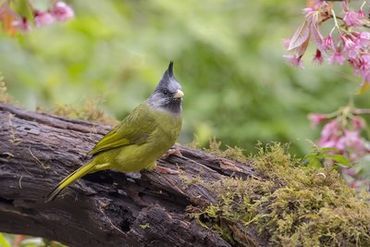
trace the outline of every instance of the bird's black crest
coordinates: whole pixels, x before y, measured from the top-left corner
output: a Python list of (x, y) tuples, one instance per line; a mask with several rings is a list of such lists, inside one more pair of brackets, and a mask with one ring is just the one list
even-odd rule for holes
[(173, 82), (174, 82), (178, 83), (175, 78), (173, 69), (174, 63), (175, 62), (171, 61), (170, 62), (167, 69), (164, 73), (162, 77), (162, 78), (157, 86), (157, 89), (163, 88), (167, 88), (171, 85), (171, 81), (173, 86)]
[(170, 61), (167, 71), (167, 72), (169, 76), (169, 77), (173, 77), (173, 61)]
[(173, 113), (179, 114), (181, 111), (182, 98), (175, 98), (174, 96), (178, 90), (181, 90), (181, 86), (179, 82), (175, 79), (173, 68), (174, 64), (172, 60), (168, 66), (168, 67), (164, 73), (156, 88), (148, 100), (149, 104), (156, 108), (161, 108)]

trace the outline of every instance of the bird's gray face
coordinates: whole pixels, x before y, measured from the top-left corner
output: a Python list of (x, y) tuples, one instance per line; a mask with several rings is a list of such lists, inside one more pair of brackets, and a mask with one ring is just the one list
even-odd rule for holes
[(175, 78), (173, 74), (173, 63), (171, 62), (167, 70), (160, 81), (155, 90), (149, 98), (148, 103), (155, 108), (165, 110), (172, 113), (177, 114), (181, 113), (182, 109), (182, 99), (184, 95), (180, 84)]

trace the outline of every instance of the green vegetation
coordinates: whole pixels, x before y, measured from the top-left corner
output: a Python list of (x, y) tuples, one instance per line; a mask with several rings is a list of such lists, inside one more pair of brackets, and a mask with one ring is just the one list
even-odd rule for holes
[(2, 233), (0, 233), (0, 247), (67, 247), (67, 246), (55, 241), (50, 241), (42, 238), (36, 237), (32, 237), (24, 235), (14, 235)]
[(4, 234), (0, 233), (0, 246), (5, 247), (11, 247), (10, 243), (9, 242), (5, 237)]
[(219, 195), (218, 202), (205, 208), (202, 214), (197, 216), (208, 226), (219, 232), (231, 242), (245, 243), (249, 238), (248, 231), (256, 230), (274, 246), (370, 246), (370, 206), (367, 201), (369, 196), (363, 197), (352, 190), (334, 169), (319, 169), (302, 167), (302, 161), (291, 157), (280, 144), (272, 144), (264, 148), (260, 148), (258, 153), (252, 158), (255, 169), (263, 175), (263, 179), (251, 178), (245, 181), (229, 178), (210, 185), (205, 185)]
[(7, 92), (7, 89), (6, 84), (4, 80), (4, 78), (0, 72), (0, 103), (9, 103), (11, 100), (11, 98)]
[[(149, 95), (170, 60), (175, 60), (175, 75), (184, 85), (184, 125), (180, 142), (205, 146), (210, 138), (216, 137), (224, 143), (212, 141), (208, 152), (246, 162), (245, 153), (253, 153), (256, 142), (291, 142), (292, 153), (301, 156), (312, 147), (305, 139), (316, 140), (318, 133), (310, 127), (306, 117), (309, 112), (330, 112), (347, 103), (360, 79), (354, 78), (347, 68), (325, 65), (318, 67), (306, 63), (305, 70), (295, 69), (284, 63), (282, 56), (285, 52), (282, 44), (283, 38), (290, 36), (302, 20), (299, 12), (305, 1), (286, 0), (239, 1), (205, 0), (174, 1), (170, 0), (132, 1), (80, 1), (67, 1), (75, 9), (76, 18), (68, 23), (58, 23), (15, 37), (10, 37), (0, 32), (0, 93), (0, 102), (17, 102), (30, 109), (37, 109), (65, 116), (113, 125), (116, 119), (121, 119)], [(335, 169), (322, 168), (321, 160), (329, 156), (325, 149), (306, 155), (305, 161), (290, 156), (284, 148), (276, 144), (262, 148), (251, 158), (257, 171), (264, 175), (263, 179), (251, 178), (247, 180), (229, 179), (205, 186), (219, 194), (218, 202), (205, 208), (199, 218), (202, 223), (219, 232), (230, 242), (249, 242), (248, 231), (259, 231), (273, 246), (370, 246), (370, 207), (365, 196), (356, 193), (346, 185)], [(356, 107), (368, 107), (368, 95), (356, 96)], [(186, 181), (190, 184), (202, 184), (201, 177)], [(332, 156), (333, 160), (342, 164), (346, 162), (341, 156)], [(4, 235), (0, 233), (0, 245), (8, 246)], [(221, 151), (223, 146), (240, 146)], [(362, 166), (369, 166), (365, 160)]]
[[(241, 147), (251, 153), (257, 141), (267, 142), (271, 141), (292, 142), (293, 150), (302, 153), (308, 149), (306, 138), (313, 140), (318, 137), (316, 130), (310, 128), (306, 116), (309, 112), (329, 112), (347, 103), (348, 97), (358, 84), (358, 78), (351, 78), (351, 73), (346, 74), (342, 67), (305, 65), (305, 70), (295, 69), (284, 63), (282, 40), (291, 35), (302, 20), (299, 12), (305, 1), (223, 1), (219, 0), (189, 1), (156, 0), (148, 1), (104, 1), (92, 0), (87, 3), (83, 1), (67, 1), (75, 10), (76, 18), (68, 23), (59, 23), (44, 27), (15, 38), (0, 34), (0, 69), (3, 73), (11, 95), (31, 110), (39, 106), (46, 108), (55, 105), (81, 106), (87, 100), (99, 101), (103, 111), (120, 119), (148, 96), (171, 58), (175, 61), (175, 74), (184, 86), (185, 97), (184, 106), (185, 121), (180, 143), (189, 143), (195, 138), (197, 143), (204, 146), (214, 135), (228, 145)], [(358, 106), (367, 99), (367, 95), (360, 97)]]
[[(69, 105), (58, 105), (51, 108), (50, 113), (57, 115), (74, 119), (78, 119), (83, 120), (92, 121), (112, 126), (116, 125), (118, 122), (114, 117), (110, 116), (103, 111), (99, 107), (99, 103), (91, 100), (86, 100), (81, 107), (77, 107)], [(44, 112), (46, 111), (42, 109), (37, 109)]]

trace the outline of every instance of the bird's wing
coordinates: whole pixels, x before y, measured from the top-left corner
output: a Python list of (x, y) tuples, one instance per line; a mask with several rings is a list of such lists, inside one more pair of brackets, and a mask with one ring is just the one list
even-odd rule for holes
[(157, 123), (151, 114), (150, 109), (148, 105), (144, 103), (135, 108), (124, 120), (104, 136), (95, 146), (89, 153), (90, 154), (95, 155), (101, 152), (129, 145), (138, 144), (142, 144), (146, 142), (148, 138), (153, 132), (157, 128)]

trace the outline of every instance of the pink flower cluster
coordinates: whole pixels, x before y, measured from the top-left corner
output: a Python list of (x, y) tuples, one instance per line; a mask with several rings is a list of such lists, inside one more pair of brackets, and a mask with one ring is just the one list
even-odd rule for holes
[(353, 161), (356, 161), (370, 151), (367, 147), (366, 140), (361, 137), (360, 134), (364, 125), (360, 125), (354, 122), (363, 122), (361, 118), (356, 117), (352, 120), (352, 124), (351, 128), (345, 129), (340, 123), (337, 119), (332, 120), (325, 125), (321, 132), (321, 136), (319, 142), (319, 146), (323, 147), (332, 148), (336, 148), (340, 154), (344, 154), (348, 158)]
[(370, 154), (370, 142), (361, 136), (361, 133), (366, 129), (366, 121), (360, 116), (363, 114), (370, 114), (370, 109), (358, 109), (347, 106), (338, 111), (331, 114), (327, 114), (313, 113), (308, 116), (313, 126), (316, 126), (320, 124), (324, 124), (320, 137), (318, 141), (318, 145), (323, 148), (333, 148), (329, 152), (329, 154), (340, 154), (347, 158), (352, 164), (352, 166), (344, 167), (341, 168), (341, 173), (350, 186), (355, 189), (368, 188), (370, 189), (370, 179), (365, 177), (361, 173), (362, 168), (358, 165), (364, 162)]
[[(49, 25), (57, 21), (59, 22), (63, 22), (68, 20), (74, 17), (74, 12), (72, 8), (68, 5), (65, 3), (61, 1), (57, 1), (49, 10), (45, 11), (34, 10), (34, 24), (36, 27), (40, 27)], [(13, 21), (13, 26), (22, 31), (29, 31), (31, 28), (29, 20), (28, 20), (24, 17), (18, 17), (17, 19)]]
[(366, 121), (359, 115), (370, 113), (370, 110), (366, 109), (358, 109), (346, 106), (346, 107), (341, 108), (341, 110), (332, 114), (314, 113), (307, 115), (313, 126), (325, 123), (321, 133), (318, 145), (325, 148), (334, 148), (337, 153), (345, 155), (350, 161), (355, 161), (367, 154), (370, 153), (370, 149), (367, 141), (361, 137), (361, 133), (366, 127)]
[[(316, 47), (316, 52), (313, 60), (319, 64), (323, 63), (325, 56), (329, 63), (342, 65), (347, 61), (353, 68), (356, 75), (359, 75), (363, 80), (363, 84), (370, 83), (370, 32), (365, 29), (370, 27), (369, 11), (364, 11), (366, 0), (359, 10), (352, 10), (348, 0), (341, 3), (342, 11), (342, 17), (335, 14), (333, 4), (326, 1), (315, 0), (317, 1), (310, 1), (311, 5), (304, 9), (305, 19), (303, 23), (297, 30), (291, 38), (284, 43), (290, 54), (285, 57), (294, 65), (302, 68), (302, 58), (306, 51), (310, 41), (312, 41)], [(332, 19), (333, 27), (330, 32), (325, 36), (322, 34), (321, 29), (322, 24)]]

